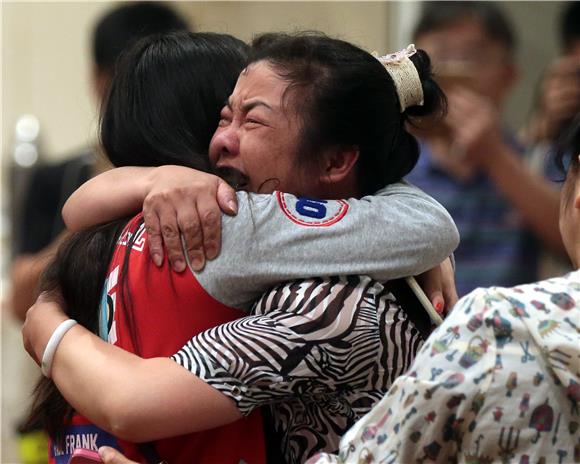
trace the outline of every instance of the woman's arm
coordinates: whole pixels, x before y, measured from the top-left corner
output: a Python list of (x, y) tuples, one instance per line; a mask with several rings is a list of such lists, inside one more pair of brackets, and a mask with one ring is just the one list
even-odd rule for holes
[(297, 279), (334, 275), (368, 275), (380, 282), (422, 273), (440, 264), (453, 252), (459, 241), (458, 232), (453, 221), (445, 209), (422, 191), (405, 183), (390, 184), (375, 195), (358, 199), (318, 201), (299, 199), (289, 194), (261, 195), (238, 193), (239, 209), (237, 216), (224, 218), (223, 229), (222, 253), (219, 258), (208, 263), (202, 273), (195, 274), (197, 279), (208, 293), (226, 305), (239, 308), (247, 308), (266, 290), (281, 283)]
[[(252, 315), (203, 332), (192, 339), (172, 360), (165, 358), (142, 359), (105, 342), (81, 327), (75, 326), (67, 332), (58, 346), (52, 365), (52, 378), (67, 401), (78, 411), (100, 427), (121, 438), (138, 442), (207, 429), (234, 421), (261, 405), (283, 401), (309, 393), (311, 388), (330, 393), (349, 386), (350, 382), (364, 383), (373, 370), (380, 370), (376, 363), (381, 349), (385, 349), (376, 334), (395, 330), (397, 337), (387, 343), (396, 343), (401, 353), (417, 345), (418, 334), (404, 317), (395, 316), (400, 309), (390, 306), (388, 292), (379, 284), (366, 277), (351, 276), (309, 280), (280, 287), (263, 298)], [(37, 360), (41, 358), (48, 340), (56, 327), (67, 318), (56, 303), (43, 301), (42, 296), (29, 311), (23, 330), (24, 342), (28, 352)], [(407, 355), (400, 359), (391, 353), (392, 369), (402, 373), (406, 367)], [(348, 346), (352, 348), (347, 360), (339, 354)], [(295, 294), (297, 284), (309, 297)], [(374, 341), (360, 345), (360, 339)], [(389, 320), (389, 331), (383, 326)], [(329, 325), (329, 318), (338, 322)]]
[[(404, 183), (391, 184), (374, 195), (361, 199), (308, 201), (289, 194), (257, 195), (238, 193), (238, 200), (244, 202), (245, 216), (231, 220), (229, 235), (242, 235), (259, 243), (270, 243), (286, 255), (299, 256), (313, 262), (325, 261), (329, 264), (323, 272), (307, 275), (299, 273), (288, 278), (349, 273), (367, 273), (380, 280), (419, 274), (438, 265), (452, 253), (458, 244), (458, 233), (452, 219), (443, 207), (423, 192)], [(167, 248), (170, 260), (179, 271), (185, 269), (179, 232), (184, 234), (191, 269), (201, 270), (205, 263), (200, 250), (202, 241), (209, 260), (218, 255), (221, 212), (215, 198), (225, 212), (236, 197), (224, 181), (215, 176), (179, 166), (163, 166), (158, 168), (117, 168), (88, 182), (72, 195), (63, 210), (68, 226), (73, 229), (86, 226), (97, 219), (106, 220), (135, 211), (144, 202), (144, 216), (149, 236), (149, 245), (154, 261), (159, 262), (162, 256), (161, 236)], [(351, 264), (347, 272), (342, 272), (343, 264)], [(259, 293), (265, 291), (270, 285), (259, 288)], [(363, 263), (360, 269), (353, 267), (355, 263)]]
[[(80, 413), (96, 424), (119, 438), (131, 441), (140, 442), (208, 429), (235, 421), (242, 416), (233, 401), (167, 358), (143, 359), (105, 342), (82, 327), (77, 325), (67, 332), (58, 346), (53, 360), (51, 376), (67, 401)], [(41, 298), (28, 312), (26, 321), (23, 327), (23, 339), (28, 352), (38, 362), (51, 335), (56, 327), (67, 318), (56, 303), (45, 301)]]
[[(332, 397), (346, 391), (366, 385), (360, 392), (359, 401), (364, 404), (363, 396), (371, 390), (371, 395), (379, 395), (381, 387), (406, 371), (415, 350), (422, 340), (421, 336), (398, 305), (392, 303), (392, 295), (385, 287), (366, 276), (343, 276), (301, 280), (284, 284), (266, 293), (256, 304), (251, 315), (205, 331), (195, 336), (172, 358), (179, 364), (235, 401), (242, 414), (248, 415), (255, 407), (292, 400), (307, 402), (316, 394)], [(326, 411), (321, 408), (317, 413), (323, 423), (335, 422), (342, 413)], [(316, 435), (316, 425), (310, 431)]]
[(111, 221), (140, 211), (145, 197), (151, 174), (155, 168), (141, 167), (122, 167), (107, 171), (89, 180), (76, 190), (66, 202), (62, 211), (64, 221), (68, 229), (74, 232), (85, 229), (91, 226)]
[[(404, 183), (391, 184), (374, 195), (360, 199), (311, 201), (297, 198), (290, 194), (258, 195), (239, 193), (240, 217), (225, 219), (226, 258), (211, 262), (213, 270), (198, 277), (204, 287), (218, 300), (235, 307), (244, 307), (273, 285), (289, 280), (320, 275), (353, 274), (367, 274), (381, 281), (419, 274), (437, 266), (453, 252), (459, 240), (455, 224), (444, 208), (420, 190)], [(202, 242), (208, 258), (216, 257), (221, 240), (220, 211), (206, 205), (216, 204), (216, 194), (221, 198), (220, 205), (229, 202), (228, 195), (232, 193), (225, 183), (214, 176), (178, 166), (165, 166), (153, 169), (123, 168), (108, 172), (88, 183), (70, 198), (68, 205), (82, 211), (83, 196), (102, 203), (100, 207), (111, 208), (112, 200), (94, 200), (115, 191), (115, 185), (133, 185), (136, 193), (128, 194), (127, 205), (142, 202), (142, 196), (149, 192), (144, 207), (144, 216), (148, 229), (150, 250), (156, 263), (160, 263), (163, 255), (161, 235), (167, 245), (169, 260), (179, 272), (185, 268), (179, 231), (185, 231), (185, 245), (191, 269), (199, 272), (205, 265), (205, 256), (200, 250)], [(245, 272), (239, 273), (239, 262), (246, 263)], [(201, 227), (197, 217), (203, 218)]]
[(237, 210), (235, 193), (227, 183), (216, 176), (180, 166), (162, 166), (157, 168), (143, 167), (124, 167), (113, 169), (91, 179), (74, 192), (64, 205), (62, 213), (67, 228), (73, 231), (80, 230), (138, 212), (143, 208), (145, 221), (148, 227), (150, 253), (155, 264), (161, 265), (164, 256), (163, 241), (167, 247), (169, 260), (178, 273), (186, 269), (182, 251), (182, 244), (179, 232), (183, 233), (189, 260), (193, 269), (202, 270), (206, 259), (213, 259), (219, 254), (221, 239), (221, 212), (234, 215)]

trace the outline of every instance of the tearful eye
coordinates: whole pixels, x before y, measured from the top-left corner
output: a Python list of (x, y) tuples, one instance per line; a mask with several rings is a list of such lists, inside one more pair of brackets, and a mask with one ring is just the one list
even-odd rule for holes
[(259, 121), (254, 119), (246, 119), (245, 122), (245, 124), (256, 125), (261, 125), (263, 124)]

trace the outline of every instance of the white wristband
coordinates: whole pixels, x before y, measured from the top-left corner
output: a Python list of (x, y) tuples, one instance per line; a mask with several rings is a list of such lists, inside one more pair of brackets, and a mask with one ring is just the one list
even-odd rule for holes
[(73, 326), (77, 324), (77, 321), (72, 319), (68, 319), (59, 324), (51, 336), (45, 348), (42, 359), (41, 366), (41, 373), (48, 378), (50, 378), (52, 364), (55, 352), (59, 344), (64, 336)]

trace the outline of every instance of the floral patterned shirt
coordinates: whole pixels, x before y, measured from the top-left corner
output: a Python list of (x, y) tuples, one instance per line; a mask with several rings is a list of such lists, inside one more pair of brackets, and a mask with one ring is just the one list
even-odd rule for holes
[(319, 455), (308, 462), (317, 464), (336, 463), (379, 463), (452, 462), (480, 463), (501, 462), (528, 463), (557, 463), (580, 462), (580, 270), (566, 276), (511, 288), (477, 289), (462, 299), (447, 319), (427, 340), (406, 376), (400, 376), (379, 404), (353, 427), (341, 440), (339, 455)]

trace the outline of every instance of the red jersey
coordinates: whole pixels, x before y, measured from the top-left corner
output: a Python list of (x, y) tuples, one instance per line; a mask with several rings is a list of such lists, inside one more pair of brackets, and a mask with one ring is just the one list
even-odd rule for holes
[[(166, 260), (158, 269), (151, 260), (147, 246), (147, 234), (144, 227), (140, 226), (141, 214), (130, 221), (117, 243), (116, 249), (110, 264), (106, 287), (106, 304), (101, 305), (100, 331), (101, 337), (122, 348), (145, 358), (171, 356), (190, 340), (193, 336), (205, 330), (236, 319), (246, 315), (243, 311), (228, 307), (211, 297), (198, 282), (192, 272), (174, 273)], [(261, 413), (255, 410), (248, 416), (232, 424), (202, 432), (156, 441), (154, 445), (157, 455), (170, 464), (187, 463), (212, 464), (265, 463), (266, 459)], [(97, 446), (108, 445), (117, 447), (131, 459), (141, 462), (148, 462), (136, 445), (116, 439), (77, 415), (67, 430), (65, 440), (65, 449), (61, 450), (51, 446), (51, 463), (66, 463), (71, 452), (78, 446), (93, 449)], [(136, 234), (130, 253), (125, 292), (121, 293), (123, 265), (128, 242)], [(84, 446), (83, 435), (86, 441), (91, 446)]]

